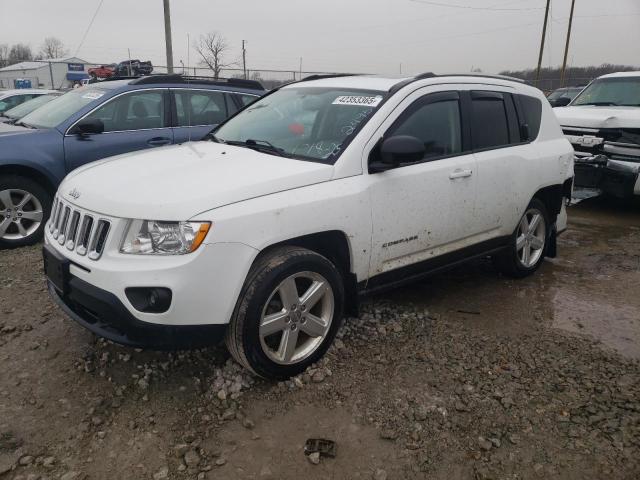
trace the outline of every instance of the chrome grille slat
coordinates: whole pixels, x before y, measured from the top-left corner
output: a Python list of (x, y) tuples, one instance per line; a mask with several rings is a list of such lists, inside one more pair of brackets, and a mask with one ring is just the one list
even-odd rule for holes
[(58, 242), (61, 245), (63, 245), (65, 241), (65, 236), (67, 229), (68, 223), (70, 219), (71, 213), (71, 209), (69, 206), (65, 206), (62, 215), (62, 219), (60, 224)]
[(77, 233), (78, 233), (78, 227), (80, 219), (80, 211), (74, 211), (72, 215), (68, 229), (66, 248), (69, 250), (73, 250), (75, 245)]
[(103, 253), (107, 242), (111, 224), (110, 220), (96, 217), (93, 213), (83, 211), (68, 204), (56, 196), (49, 225), (49, 230), (52, 236), (60, 245), (64, 245), (69, 251), (76, 251), (77, 255), (85, 256), (94, 261), (99, 259)]

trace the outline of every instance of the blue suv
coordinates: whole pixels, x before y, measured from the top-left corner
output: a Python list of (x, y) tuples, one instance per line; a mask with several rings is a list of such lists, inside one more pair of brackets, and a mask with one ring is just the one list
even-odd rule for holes
[(0, 125), (0, 248), (32, 244), (41, 239), (45, 221), (50, 213), (52, 198), (58, 185), (69, 172), (82, 165), (106, 157), (148, 148), (202, 139), (218, 124), (265, 93), (259, 82), (241, 79), (213, 80), (177, 75), (153, 75), (138, 78), (104, 81), (73, 90), (31, 112), (14, 125)]

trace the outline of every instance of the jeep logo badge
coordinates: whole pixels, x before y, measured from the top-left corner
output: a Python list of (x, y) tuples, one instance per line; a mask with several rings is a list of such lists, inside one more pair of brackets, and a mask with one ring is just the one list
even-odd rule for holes
[(74, 188), (67, 194), (71, 197), (76, 200), (80, 197), (81, 194), (80, 193), (76, 188)]

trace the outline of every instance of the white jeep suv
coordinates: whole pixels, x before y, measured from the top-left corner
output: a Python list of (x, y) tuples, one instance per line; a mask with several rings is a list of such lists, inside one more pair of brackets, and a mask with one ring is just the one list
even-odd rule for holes
[(119, 343), (167, 348), (210, 342), (223, 335), (234, 358), (260, 376), (282, 379), (298, 373), (321, 357), (333, 341), (344, 311), (355, 315), (359, 296), (402, 284), (470, 258), (491, 254), (500, 270), (518, 278), (534, 272), (546, 256), (555, 256), (555, 238), (566, 226), (565, 202), (572, 192), (573, 151), (541, 91), (503, 77), (426, 75), (401, 79), (360, 76), (315, 77), (274, 90), (218, 127), (208, 140), (129, 154), (83, 166), (69, 175), (60, 186), (46, 231), (44, 255), (49, 291), (69, 316), (95, 333)]

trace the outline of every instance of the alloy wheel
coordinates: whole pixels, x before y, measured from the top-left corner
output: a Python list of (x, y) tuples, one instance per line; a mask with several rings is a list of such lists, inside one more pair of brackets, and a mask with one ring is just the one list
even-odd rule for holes
[(333, 318), (335, 306), (333, 291), (328, 281), (321, 275), (315, 272), (305, 271), (290, 275), (275, 288), (269, 297), (263, 310), (259, 326), (259, 335), (262, 349), (269, 359), (278, 364), (287, 365), (298, 363), (313, 354), (322, 343), (329, 332)]
[(535, 266), (543, 254), (546, 240), (546, 226), (543, 214), (537, 208), (530, 208), (523, 216), (519, 224), (516, 237), (516, 249), (519, 262), (526, 268), (531, 268)]
[(5, 240), (20, 240), (28, 237), (38, 230), (43, 220), (44, 214), (42, 205), (36, 196), (24, 190), (18, 189), (8, 189), (0, 191), (0, 239)]

